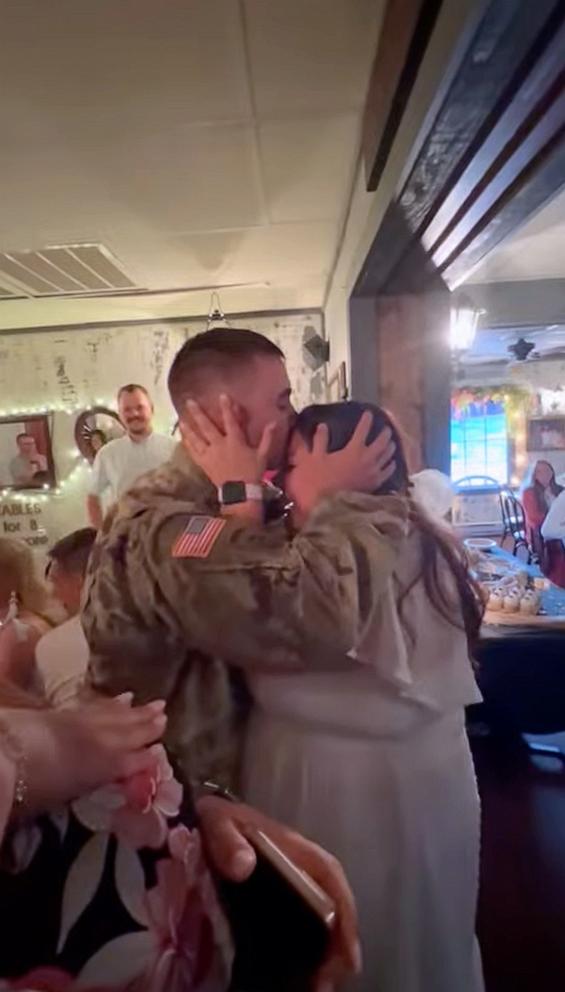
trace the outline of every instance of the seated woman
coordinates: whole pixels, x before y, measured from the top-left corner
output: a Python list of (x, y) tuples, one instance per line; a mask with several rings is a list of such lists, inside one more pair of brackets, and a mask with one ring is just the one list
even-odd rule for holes
[(532, 468), (522, 490), (522, 500), (526, 521), (527, 535), (530, 546), (538, 557), (543, 574), (557, 585), (565, 586), (565, 552), (561, 543), (549, 539), (548, 534), (544, 536), (542, 528), (547, 515), (557, 497), (565, 490), (557, 483), (553, 466), (545, 460), (537, 460)]
[[(341, 859), (350, 878), (359, 909), (364, 963), (363, 977), (355, 987), (366, 992), (474, 992), (483, 989), (479, 950), (474, 935), (479, 865), (479, 799), (465, 727), (464, 706), (481, 700), (469, 658), (483, 617), (480, 597), (468, 574), (464, 557), (444, 523), (433, 522), (413, 499), (400, 437), (387, 415), (377, 407), (351, 403), (312, 407), (299, 414), (291, 441), (285, 487), (293, 502), (292, 525), (299, 529), (314, 507), (292, 469), (318, 450), (338, 452), (346, 446), (369, 409), (374, 417), (367, 444), (388, 424), (396, 446), (396, 468), (373, 495), (349, 494), (350, 514), (372, 507), (375, 529), (382, 535), (379, 569), (365, 569), (366, 581), (358, 587), (358, 608), (365, 621), (359, 643), (352, 644), (348, 659), (327, 656), (325, 671), (255, 672), (248, 679), (255, 703), (246, 738), (243, 780), (245, 797), (323, 844)], [(214, 441), (209, 441), (204, 455), (192, 455), (212, 475)], [(228, 508), (253, 524), (252, 507)], [(242, 449), (241, 437), (236, 437), (231, 455)]]
[(0, 538), (0, 678), (8, 679), (23, 688), (31, 688), (34, 674), (34, 657), (36, 644), (53, 626), (48, 614), (46, 589), (36, 576), (33, 554), (30, 548), (21, 540), (9, 538)]
[(555, 498), (541, 526), (541, 533), (544, 543), (544, 562), (546, 566), (545, 574), (558, 586), (565, 588), (565, 490), (562, 490)]
[[(246, 806), (203, 796), (196, 805), (200, 831), (188, 828), (186, 806), (180, 819), (181, 793), (158, 741), (165, 729), (164, 703), (156, 702), (131, 710), (131, 699), (107, 700), (65, 712), (42, 709), (14, 686), (0, 682), (0, 902), (4, 916), (0, 949), (0, 988), (5, 989), (41, 989), (45, 992), (100, 991), (119, 992), (223, 992), (228, 988), (233, 954), (230, 936), (200, 844), (202, 836), (210, 864), (221, 875), (236, 882), (245, 880), (255, 868), (255, 855), (244, 834), (251, 824), (267, 832), (288, 856), (315, 878), (337, 902), (343, 925), (337, 939), (353, 949), (355, 938), (354, 909), (341, 869), (320, 849)], [(338, 957), (327, 965), (331, 975), (343, 950), (338, 942)]]

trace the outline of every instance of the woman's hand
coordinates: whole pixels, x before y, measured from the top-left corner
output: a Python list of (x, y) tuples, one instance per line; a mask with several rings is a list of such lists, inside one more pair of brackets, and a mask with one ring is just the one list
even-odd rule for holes
[(202, 797), (197, 803), (203, 840), (214, 868), (223, 876), (233, 881), (243, 881), (249, 877), (256, 865), (255, 853), (246, 836), (252, 828), (259, 829), (269, 836), (298, 867), (303, 870), (330, 896), (337, 908), (337, 921), (329, 957), (316, 981), (315, 992), (327, 992), (347, 975), (361, 971), (361, 955), (357, 929), (357, 917), (353, 896), (343, 871), (338, 861), (318, 846), (245, 804), (233, 803), (217, 797)]
[(22, 770), (26, 782), (27, 792), (24, 813), (51, 808), (117, 780), (126, 778), (151, 766), (153, 759), (147, 747), (161, 738), (166, 725), (163, 701), (153, 702), (141, 707), (131, 708), (131, 693), (117, 699), (100, 700), (74, 709), (59, 710), (5, 709), (0, 712), (0, 720), (18, 742), (26, 758)]
[(187, 407), (190, 423), (182, 422), (180, 428), (184, 446), (193, 460), (218, 488), (228, 481), (239, 481), (250, 484), (260, 484), (267, 467), (272, 440), (276, 425), (268, 424), (263, 432), (259, 445), (255, 448), (250, 445), (243, 429), (237, 421), (230, 398), (223, 394), (220, 398), (223, 431), (219, 429), (204, 412), (196, 401), (188, 400)]

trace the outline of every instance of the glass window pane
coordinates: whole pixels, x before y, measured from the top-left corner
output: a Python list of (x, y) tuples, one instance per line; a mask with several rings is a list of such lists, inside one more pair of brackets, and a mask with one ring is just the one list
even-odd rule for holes
[(508, 440), (506, 416), (500, 404), (488, 404), (474, 403), (464, 413), (451, 419), (451, 477), (455, 480), (470, 475), (487, 475), (493, 477), (501, 484), (508, 484)]

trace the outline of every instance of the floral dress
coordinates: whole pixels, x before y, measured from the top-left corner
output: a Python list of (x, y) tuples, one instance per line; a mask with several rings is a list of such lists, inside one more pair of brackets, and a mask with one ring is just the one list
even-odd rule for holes
[(214, 884), (203, 858), (198, 830), (188, 827), (186, 815), (179, 816), (183, 796), (161, 745), (154, 746), (154, 769), (75, 801), (59, 813), (44, 816), (16, 830), (4, 844), (0, 888), (2, 931), (0, 941), (0, 990), (52, 992), (221, 992), (228, 988), (233, 954), (229, 929), (217, 899)]

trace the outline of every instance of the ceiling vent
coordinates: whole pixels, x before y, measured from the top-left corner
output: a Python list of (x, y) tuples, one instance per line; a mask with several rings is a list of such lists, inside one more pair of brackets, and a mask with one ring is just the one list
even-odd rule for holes
[(48, 247), (39, 251), (18, 251), (0, 252), (0, 299), (12, 299), (16, 297), (52, 297), (108, 294), (139, 289), (124, 273), (118, 261), (107, 248), (98, 244), (77, 244), (72, 245)]

